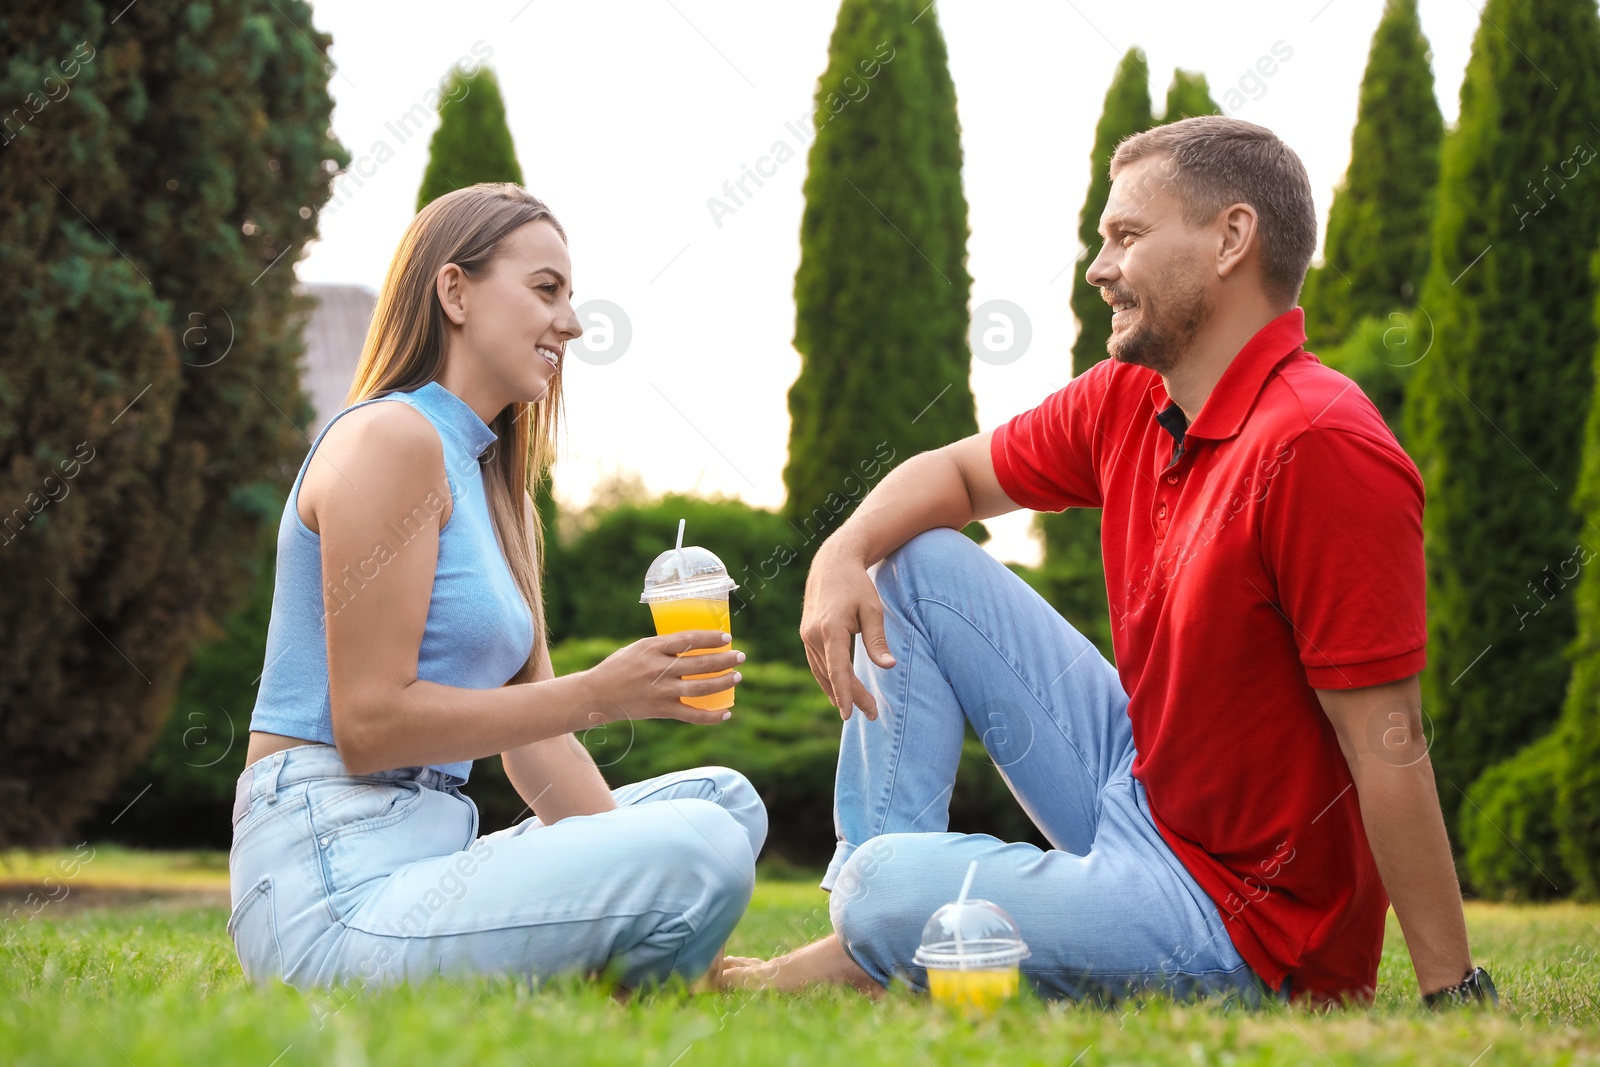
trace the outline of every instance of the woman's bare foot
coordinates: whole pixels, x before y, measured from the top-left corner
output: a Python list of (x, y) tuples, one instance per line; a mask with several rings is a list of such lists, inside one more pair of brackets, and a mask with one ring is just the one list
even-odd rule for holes
[(730, 957), (723, 961), (720, 980), (721, 988), (728, 990), (756, 990), (767, 989), (785, 992), (796, 992), (816, 984), (845, 984), (875, 999), (884, 995), (885, 989), (867, 974), (845, 951), (836, 934), (831, 934), (792, 952), (769, 960), (741, 957)]

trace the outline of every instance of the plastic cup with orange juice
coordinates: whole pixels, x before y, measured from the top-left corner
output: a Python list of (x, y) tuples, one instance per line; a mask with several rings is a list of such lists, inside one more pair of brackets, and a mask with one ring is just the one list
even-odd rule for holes
[(1031, 954), (1014, 920), (1006, 911), (988, 900), (968, 898), (977, 862), (972, 863), (958, 899), (937, 909), (926, 925), (913, 962), (926, 968), (930, 996), (936, 1001), (971, 1015), (985, 1015), (1018, 993), (1020, 982), (1019, 963)]
[[(682, 545), (684, 521), (680, 519), (677, 546), (660, 554), (648, 569), (640, 599), (649, 605), (658, 636), (690, 630), (709, 630), (731, 634), (729, 592), (738, 587), (730, 578), (725, 567), (715, 554), (701, 547)], [(679, 697), (684, 704), (704, 710), (721, 710), (733, 706), (735, 690), (731, 687), (708, 695)], [(701, 655), (731, 649), (731, 642), (722, 646), (689, 649), (679, 655)], [(732, 674), (731, 668), (726, 671), (684, 675), (688, 680)]]

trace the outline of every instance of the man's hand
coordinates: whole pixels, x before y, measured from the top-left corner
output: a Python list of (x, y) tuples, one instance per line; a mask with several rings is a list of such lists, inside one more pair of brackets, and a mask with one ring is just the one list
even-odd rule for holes
[(875, 720), (879, 712), (874, 699), (854, 673), (852, 660), (855, 634), (862, 634), (868, 654), (883, 668), (893, 667), (896, 661), (890, 652), (883, 623), (883, 605), (865, 565), (841, 542), (831, 539), (819, 549), (807, 577), (800, 630), (810, 667), (824, 693), (840, 712), (842, 719), (848, 719), (854, 707), (860, 707), (869, 720)]
[(1383, 883), (1404, 932), (1421, 991), (1425, 994), (1456, 985), (1472, 967), (1459, 889), (1422, 726), (1419, 679), (1416, 675), (1395, 683), (1342, 690), (1315, 690), (1334, 729), (1352, 776), (1368, 841)]
[(1015, 511), (1018, 506), (1001, 489), (990, 454), (991, 430), (906, 459), (870, 491), (847, 521), (820, 546), (808, 573), (800, 631), (812, 671), (825, 694), (846, 720), (856, 706), (874, 721), (880, 709), (853, 671), (853, 638), (860, 633), (872, 661), (884, 669), (895, 665), (884, 631), (882, 603), (867, 568), (924, 531), (944, 527), (960, 531), (971, 522)]

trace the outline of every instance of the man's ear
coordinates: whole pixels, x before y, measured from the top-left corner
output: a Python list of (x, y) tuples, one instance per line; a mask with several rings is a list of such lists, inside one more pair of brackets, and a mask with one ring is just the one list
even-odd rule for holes
[(466, 317), (466, 275), (460, 266), (454, 263), (447, 263), (436, 273), (436, 293), (440, 304), (449, 320), (457, 326), (463, 325)]
[(1228, 207), (1219, 215), (1220, 227), (1216, 258), (1216, 270), (1220, 278), (1226, 278), (1233, 274), (1259, 245), (1258, 217), (1254, 208), (1248, 204), (1239, 203)]

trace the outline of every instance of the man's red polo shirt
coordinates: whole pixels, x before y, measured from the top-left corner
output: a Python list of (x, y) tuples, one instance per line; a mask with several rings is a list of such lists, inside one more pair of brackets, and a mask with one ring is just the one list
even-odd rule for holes
[[(1369, 686), (1408, 678), (1425, 666), (1426, 627), (1422, 479), (1372, 403), (1351, 380), (1304, 351), (1303, 312), (1297, 307), (1264, 326), (1235, 357), (1189, 427), (1155, 371), (1106, 359), (993, 432), (991, 452), (999, 482), (1013, 502), (1035, 510), (1102, 507), (1102, 540), (1117, 669), (1126, 691), (1137, 753), (1132, 772), (1145, 786), (1159, 832), (1219, 908), (1240, 954), (1271, 987), (1322, 998), (1369, 997), (1375, 987), (1388, 901), (1367, 843), (1348, 767), (1314, 690)], [(1376, 739), (1391, 723), (1373, 723)]]

